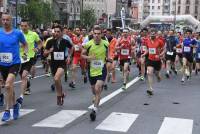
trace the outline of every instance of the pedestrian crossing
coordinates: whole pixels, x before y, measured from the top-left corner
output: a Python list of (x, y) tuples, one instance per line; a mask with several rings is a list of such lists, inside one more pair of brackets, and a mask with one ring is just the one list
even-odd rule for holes
[[(140, 114), (128, 113), (112, 112), (104, 119), (96, 121), (99, 123), (92, 129), (100, 131), (105, 131), (120, 132), (127, 133), (131, 127), (133, 127), (135, 122), (140, 119), (138, 118)], [(84, 115), (88, 113), (89, 116), (89, 112), (85, 110), (61, 110), (56, 113), (45, 118), (46, 119), (41, 119), (41, 121), (34, 123), (33, 123), (32, 127), (37, 128), (37, 127), (42, 128), (63, 128), (76, 120), (77, 120)], [(192, 119), (188, 119), (169, 117), (164, 117), (160, 126), (157, 134), (192, 134), (193, 128), (193, 121)], [(20, 112), (20, 118), (25, 115), (29, 114), (29, 116), (35, 111), (37, 111), (34, 109), (21, 109)], [(1, 126), (7, 122), (1, 122), (0, 120), (0, 126)], [(1, 117), (3, 113), (0, 113), (0, 117)], [(23, 118), (23, 121), (24, 120), (29, 117), (25, 117), (27, 118)], [(102, 115), (97, 115), (97, 117)], [(143, 128), (142, 125), (141, 128)]]

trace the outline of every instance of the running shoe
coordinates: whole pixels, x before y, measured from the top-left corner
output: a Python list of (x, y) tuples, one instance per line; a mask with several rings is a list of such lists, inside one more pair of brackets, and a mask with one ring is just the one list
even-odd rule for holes
[(70, 84), (69, 82), (69, 87), (74, 88), (75, 88), (75, 85), (72, 81)]
[(122, 89), (125, 90), (126, 90), (126, 83), (123, 83)]
[(153, 94), (153, 90), (148, 90), (146, 91), (148, 95), (152, 96)]
[(18, 103), (16, 103), (13, 107), (13, 119), (16, 120), (19, 118), (19, 113), (20, 107)]
[(3, 115), (1, 120), (4, 121), (8, 121), (10, 118), (11, 117), (10, 110), (6, 110)]
[(93, 109), (91, 113), (90, 112), (90, 117), (91, 121), (95, 121), (96, 119), (96, 113)]

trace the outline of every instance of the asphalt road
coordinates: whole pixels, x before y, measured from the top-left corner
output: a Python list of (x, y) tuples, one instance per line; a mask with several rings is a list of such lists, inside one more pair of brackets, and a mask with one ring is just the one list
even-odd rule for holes
[[(113, 84), (110, 83), (108, 91), (103, 91), (102, 97), (103, 103), (100, 107), (97, 114), (97, 118), (95, 122), (90, 121), (89, 115), (90, 111), (89, 107), (92, 105), (92, 95), (89, 83), (85, 85), (79, 76), (77, 81), (76, 89), (70, 89), (67, 83), (63, 81), (63, 86), (67, 94), (65, 101), (64, 106), (60, 107), (56, 105), (56, 93), (51, 91), (50, 86), (52, 82), (52, 77), (41, 76), (35, 79), (31, 80), (31, 88), (32, 94), (28, 96), (25, 96), (24, 102), (22, 108), (21, 115), (26, 114), (15, 121), (12, 120), (6, 123), (0, 122), (0, 134), (77, 134), (115, 134), (119, 133), (136, 134), (200, 134), (200, 106), (199, 108), (200, 100), (200, 77), (194, 75), (191, 81), (187, 81), (183, 86), (180, 82), (181, 78), (179, 75), (169, 79), (164, 79), (159, 83), (155, 82), (154, 89), (155, 87), (155, 96), (150, 97), (146, 94), (147, 84), (137, 79), (137, 70), (133, 65), (130, 79), (129, 88), (124, 92), (120, 89), (122, 82), (121, 74), (117, 69), (117, 83)], [(44, 74), (44, 70), (41, 68), (37, 68), (37, 76)], [(15, 84), (16, 95), (19, 95), (19, 82)], [(1, 113), (4, 107), (0, 107)], [(16, 81), (20, 80), (18, 77)], [(78, 76), (81, 74), (80, 71)]]

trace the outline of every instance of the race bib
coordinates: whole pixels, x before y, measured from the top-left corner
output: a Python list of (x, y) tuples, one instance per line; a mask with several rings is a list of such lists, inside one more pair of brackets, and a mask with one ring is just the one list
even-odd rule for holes
[(190, 47), (184, 46), (184, 52), (190, 52), (191, 50), (191, 48)]
[(13, 61), (13, 57), (12, 53), (0, 53), (0, 62), (5, 63), (12, 63)]
[(149, 54), (156, 54), (156, 48), (149, 48)]
[(142, 51), (146, 51), (147, 49), (147, 47), (146, 46), (142, 46)]
[(64, 60), (64, 52), (54, 52), (54, 60)]
[(182, 48), (176, 48), (176, 52), (178, 53), (182, 53)]
[(102, 68), (103, 66), (103, 61), (101, 60), (92, 60), (91, 62), (91, 66), (94, 68)]
[(169, 52), (168, 50), (167, 55), (168, 55), (172, 56), (173, 54), (173, 52)]
[(75, 50), (76, 51), (80, 51), (80, 47), (77, 45), (74, 46)]
[(129, 49), (122, 49), (121, 51), (121, 55), (129, 55)]

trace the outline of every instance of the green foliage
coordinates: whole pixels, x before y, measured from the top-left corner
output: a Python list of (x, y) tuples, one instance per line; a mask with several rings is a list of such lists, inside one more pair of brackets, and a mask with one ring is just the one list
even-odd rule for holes
[(93, 26), (95, 24), (96, 20), (95, 10), (91, 8), (86, 8), (88, 9), (84, 9), (80, 16), (81, 21), (81, 25), (85, 27), (89, 28)]
[(35, 25), (40, 26), (38, 25), (43, 24), (45, 25), (50, 23), (54, 18), (54, 16), (52, 8), (51, 8), (49, 3), (42, 2), (41, 0), (28, 0), (26, 5), (20, 5), (19, 10), (20, 10), (19, 13), (20, 17), (24, 18), (29, 20), (31, 24), (35, 26)]

